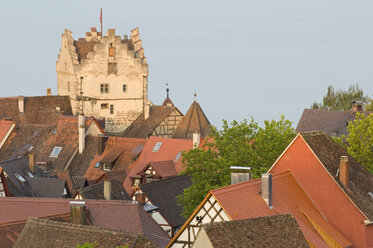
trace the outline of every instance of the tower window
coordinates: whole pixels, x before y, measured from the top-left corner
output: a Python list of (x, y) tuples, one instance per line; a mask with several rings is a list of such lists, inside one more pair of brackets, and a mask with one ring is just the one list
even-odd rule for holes
[(102, 84), (101, 83), (100, 88), (101, 93), (108, 93), (109, 92), (108, 88), (109, 90), (109, 85), (107, 84)]
[(101, 109), (107, 109), (108, 107), (108, 103), (102, 103), (101, 105)]
[(67, 89), (69, 93), (70, 91), (70, 82), (67, 83)]
[(110, 47), (109, 50), (109, 57), (114, 57), (115, 52), (115, 48), (114, 47)]
[(110, 114), (114, 114), (114, 105), (110, 105)]
[(123, 84), (123, 92), (127, 92), (127, 85), (125, 84)]
[(108, 63), (108, 74), (116, 74), (117, 72), (117, 63)]

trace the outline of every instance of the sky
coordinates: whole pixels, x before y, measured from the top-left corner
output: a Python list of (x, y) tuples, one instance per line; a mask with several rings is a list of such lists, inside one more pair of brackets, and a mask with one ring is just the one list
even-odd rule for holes
[(23, 95), (27, 96), (46, 95), (46, 88), (52, 88), (52, 94), (57, 94), (57, 79), (55, 65), (61, 44), (61, 35), (66, 28), (72, 31), (75, 39), (83, 37), (90, 27), (100, 27), (99, 12), (102, 7), (104, 32), (109, 28), (115, 28), (117, 35), (129, 34), (133, 28), (138, 27), (149, 66), (149, 99), (156, 104), (161, 104), (166, 96), (166, 82), (170, 90), (170, 96), (175, 105), (185, 114), (194, 99), (193, 93), (197, 91), (197, 100), (212, 124), (220, 128), (223, 119), (230, 121), (254, 118), (260, 125), (265, 120), (279, 120), (281, 115), (292, 121), (295, 128), (304, 109), (309, 107), (315, 100), (321, 102), (329, 85), (346, 90), (350, 84), (357, 83), (366, 95), (373, 95), (373, 1), (369, 0), (315, 0), (311, 1), (295, 0), (233, 0), (145, 1), (109, 0), (19, 1), (5, 1), (1, 4), (0, 25), (0, 82), (1, 86), (0, 97)]

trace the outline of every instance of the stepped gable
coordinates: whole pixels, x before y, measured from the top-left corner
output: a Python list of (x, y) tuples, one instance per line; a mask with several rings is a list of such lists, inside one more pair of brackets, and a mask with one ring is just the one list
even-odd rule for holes
[[(13, 248), (15, 244), (15, 243), (22, 231), (28, 219), (24, 219), (26, 220), (21, 220), (17, 221), (1, 223), (0, 226), (0, 243), (2, 248)], [(69, 222), (70, 220), (70, 213), (62, 213), (64, 214), (60, 214), (45, 216), (41, 216), (40, 218), (53, 220), (61, 222)]]
[[(6, 118), (10, 119), (14, 121), (18, 124), (37, 124), (54, 125), (57, 123), (58, 119), (61, 114), (68, 115), (72, 115), (72, 110), (69, 97), (67, 96), (45, 96), (25, 97), (22, 96), (18, 97), (12, 97), (0, 98), (0, 119)], [(20, 112), (20, 104), (23, 106), (23, 112)], [(19, 101), (23, 101), (23, 105)]]
[(31, 218), (27, 222), (21, 234), (17, 240), (14, 247), (18, 248), (47, 247), (76, 247), (85, 243), (94, 243), (101, 247), (115, 247), (127, 245), (131, 247), (138, 248), (157, 247), (142, 235), (138, 234), (101, 228), (92, 226), (80, 225), (63, 222), (59, 222), (45, 219)]
[(123, 132), (122, 136), (126, 137), (137, 138), (147, 138), (153, 134), (153, 130), (157, 128), (172, 112), (176, 110), (178, 111), (176, 107), (172, 106), (156, 105), (152, 105), (154, 106), (150, 106), (149, 116), (146, 120), (143, 113)]
[[(351, 156), (339, 145), (331, 138), (322, 132), (312, 132), (308, 133), (302, 133), (300, 134), (316, 156), (339, 185), (357, 206), (366, 216), (369, 220), (373, 220), (373, 199), (368, 193), (373, 191), (373, 175), (371, 174)], [(347, 156), (349, 163), (349, 189), (346, 189), (337, 176), (337, 172), (339, 172), (340, 156)]]
[[(78, 193), (84, 198), (82, 199), (105, 199), (104, 194), (104, 183), (103, 181), (83, 188), (78, 189), (77, 192)], [(128, 200), (130, 201), (131, 199), (121, 184), (117, 179), (112, 179), (111, 181), (110, 179), (111, 185), (111, 200)]]
[(185, 222), (185, 218), (181, 217), (182, 210), (182, 206), (178, 205), (177, 202), (176, 197), (182, 193), (188, 187), (192, 185), (192, 183), (189, 176), (185, 175), (182, 175), (148, 183), (139, 185), (141, 191), (145, 193), (146, 196), (152, 204), (158, 207), (160, 212), (174, 228), (181, 225)]
[[(217, 222), (206, 224), (203, 228), (209, 240), (214, 248), (235, 247), (240, 247), (243, 243), (247, 247), (310, 247), (303, 234), (294, 217), (288, 213), (284, 215), (277, 215), (241, 220)], [(198, 242), (198, 235), (196, 243), (195, 241), (196, 247)]]
[(175, 131), (172, 137), (172, 138), (183, 139), (192, 139), (193, 137), (193, 133), (197, 132), (201, 134), (201, 137), (205, 137), (210, 131), (210, 123), (199, 104), (195, 99), (188, 111), (184, 117), (183, 117)]

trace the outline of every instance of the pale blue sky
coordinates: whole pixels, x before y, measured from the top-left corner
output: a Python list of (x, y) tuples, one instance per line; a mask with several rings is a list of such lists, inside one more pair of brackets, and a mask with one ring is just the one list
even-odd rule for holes
[(156, 104), (161, 104), (165, 97), (165, 82), (169, 84), (171, 97), (175, 105), (185, 113), (193, 100), (193, 93), (197, 88), (198, 100), (212, 124), (220, 126), (223, 118), (230, 121), (253, 117), (259, 122), (268, 119), (278, 119), (282, 113), (296, 125), (304, 108), (308, 108), (314, 100), (321, 101), (329, 84), (346, 89), (352, 83), (358, 83), (366, 94), (373, 94), (373, 14), (373, 1), (317, 0), (310, 1), (292, 0), (267, 0), (253, 1), (247, 0), (173, 1), (94, 1), (90, 0), (50, 1), (5, 1), (1, 4), (0, 25), (0, 80), (2, 87), (0, 96), (35, 95), (44, 95), (49, 86), (56, 95), (56, 79), (55, 64), (59, 50), (61, 33), (67, 28), (71, 30), (75, 39), (82, 37), (93, 26), (99, 27), (99, 9), (103, 7), (104, 29), (116, 28), (118, 35), (129, 34), (131, 29), (138, 26), (149, 66), (149, 98)]

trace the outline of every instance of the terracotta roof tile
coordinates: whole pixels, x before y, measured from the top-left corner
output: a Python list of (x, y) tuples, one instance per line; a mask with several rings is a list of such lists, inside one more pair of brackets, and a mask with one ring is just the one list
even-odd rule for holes
[[(104, 194), (104, 183), (103, 181), (83, 188), (78, 189), (77, 191), (83, 198), (84, 199), (105, 199)], [(111, 199), (114, 200), (131, 200), (127, 193), (124, 189), (120, 182), (116, 179), (112, 179), (111, 182)]]
[(198, 132), (201, 134), (201, 137), (205, 137), (210, 131), (210, 123), (207, 118), (199, 104), (195, 101), (194, 101), (186, 114), (182, 119), (179, 124), (172, 137), (174, 138), (185, 139), (192, 139), (193, 137), (193, 133)]
[(244, 243), (246, 247), (306, 247), (310, 247), (305, 238), (296, 221), (293, 216), (288, 214), (284, 215), (279, 215), (262, 217), (243, 220), (229, 221), (218, 222), (206, 224), (203, 228), (214, 248), (233, 247), (241, 247)]
[(93, 41), (84, 41), (80, 40), (78, 41), (74, 41), (74, 44), (76, 48), (76, 51), (78, 55), (78, 60), (80, 61), (83, 59), (87, 59), (87, 56), (89, 52), (93, 52), (94, 50), (95, 45), (100, 43), (101, 42)]
[(1, 142), (5, 142), (5, 141), (7, 137), (10, 133), (14, 127), (15, 126), (15, 122), (11, 121), (4, 120), (0, 120), (0, 149), (1, 147)]
[(253, 180), (238, 184), (216, 189), (211, 191), (212, 194), (218, 201), (233, 220), (245, 219), (271, 215), (291, 213), (295, 218), (303, 233), (307, 240), (318, 247), (328, 247), (326, 243), (317, 232), (309, 220), (306, 215), (310, 218), (339, 244), (343, 247), (347, 247), (353, 244), (340, 233), (335, 228), (329, 224), (298, 183), (290, 171), (287, 171), (273, 175), (273, 189), (273, 209), (270, 209), (260, 195), (261, 187), (261, 179)]
[(95, 243), (101, 247), (116, 247), (124, 245), (128, 245), (132, 247), (142, 248), (143, 247), (157, 247), (142, 235), (122, 231), (118, 231), (90, 226), (79, 225), (63, 222), (58, 222), (44, 219), (30, 218), (27, 222), (19, 238), (18, 238), (14, 247), (24, 248), (41, 247), (76, 247), (87, 242), (90, 243)]

